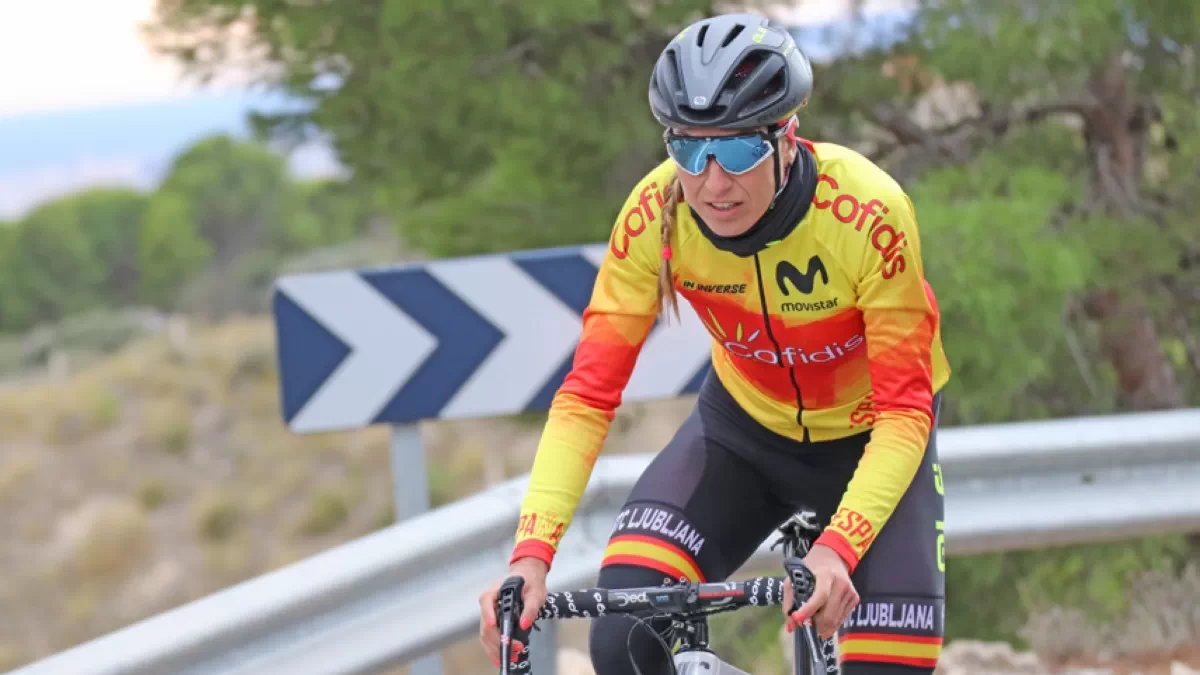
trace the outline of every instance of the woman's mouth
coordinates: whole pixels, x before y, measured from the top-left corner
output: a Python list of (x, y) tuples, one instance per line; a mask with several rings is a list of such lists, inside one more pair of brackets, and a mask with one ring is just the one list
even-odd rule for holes
[(739, 208), (742, 202), (728, 201), (730, 202), (708, 202), (709, 207), (715, 211), (723, 215), (727, 215), (731, 214)]

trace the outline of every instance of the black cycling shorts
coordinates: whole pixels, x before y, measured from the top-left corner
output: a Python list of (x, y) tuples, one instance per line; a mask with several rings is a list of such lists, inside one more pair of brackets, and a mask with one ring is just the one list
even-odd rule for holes
[[(614, 525), (597, 584), (601, 587), (652, 586), (685, 580), (722, 581), (737, 571), (772, 532), (801, 508), (815, 511), (822, 529), (829, 523), (863, 454), (870, 432), (832, 441), (802, 443), (771, 432), (744, 412), (710, 371), (693, 410), (666, 447), (657, 455), (637, 482)], [(942, 645), (944, 598), (943, 500), (936, 444), (937, 417), (941, 396), (934, 396), (935, 419), (928, 446), (914, 481), (851, 576), (861, 601), (840, 630), (839, 649), (845, 675), (871, 675), (889, 673), (932, 673)], [(665, 675), (671, 671), (666, 652), (647, 627), (627, 617), (609, 615), (593, 620), (590, 643), (594, 668), (605, 675), (634, 674), (631, 655), (644, 675)]]

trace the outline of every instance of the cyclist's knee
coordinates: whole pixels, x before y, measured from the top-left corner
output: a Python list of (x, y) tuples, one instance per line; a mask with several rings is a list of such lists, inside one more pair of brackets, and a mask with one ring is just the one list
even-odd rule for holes
[[(608, 615), (592, 619), (589, 642), (591, 659), (595, 672), (607, 675), (632, 675), (640, 671), (644, 675), (666, 675), (671, 672), (671, 654), (658, 639), (666, 640), (665, 634), (669, 629), (669, 624), (661, 619), (650, 621), (635, 621), (632, 617), (623, 615)], [(637, 670), (632, 664), (637, 663)]]

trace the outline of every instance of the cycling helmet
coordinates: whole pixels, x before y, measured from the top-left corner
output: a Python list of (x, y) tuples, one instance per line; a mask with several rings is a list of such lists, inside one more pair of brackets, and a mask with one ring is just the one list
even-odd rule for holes
[(811, 65), (788, 32), (771, 24), (767, 18), (751, 14), (726, 14), (698, 21), (683, 29), (664, 49), (655, 65), (650, 81), (649, 100), (653, 115), (665, 127), (711, 127), (746, 130), (768, 126), (784, 121), (807, 102), (813, 83)]

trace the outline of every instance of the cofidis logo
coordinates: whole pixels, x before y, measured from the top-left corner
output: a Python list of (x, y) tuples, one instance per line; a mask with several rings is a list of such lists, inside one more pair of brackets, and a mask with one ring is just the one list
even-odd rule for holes
[[(664, 190), (659, 188), (657, 182), (651, 182), (643, 186), (637, 203), (622, 215), (620, 228), (614, 228), (610, 243), (610, 251), (617, 259), (623, 259), (627, 257), (632, 239), (644, 232), (648, 225), (654, 223), (661, 214), (665, 203), (665, 197)], [(657, 215), (651, 205), (652, 200), (657, 203)]]
[[(906, 261), (902, 252), (907, 248), (908, 243), (903, 232), (897, 232), (894, 226), (883, 222), (890, 209), (878, 199), (871, 199), (864, 203), (850, 193), (841, 193), (832, 199), (826, 199), (814, 194), (813, 203), (818, 209), (828, 210), (842, 223), (853, 224), (856, 231), (861, 231), (866, 227), (870, 242), (886, 262), (882, 274), (885, 279), (890, 279), (906, 270)], [(827, 184), (835, 194), (839, 192), (839, 185), (837, 179), (822, 173), (817, 181)]]
[(855, 334), (843, 340), (831, 342), (819, 348), (809, 349), (787, 345), (781, 345), (777, 348), (768, 340), (763, 337), (763, 332), (760, 328), (746, 333), (741, 322), (737, 322), (732, 332), (726, 331), (711, 310), (706, 307), (707, 317), (706, 324), (711, 334), (720, 341), (725, 349), (733, 355), (772, 365), (784, 365), (790, 367), (797, 365), (826, 364), (843, 358), (861, 347), (865, 342), (863, 335)]

